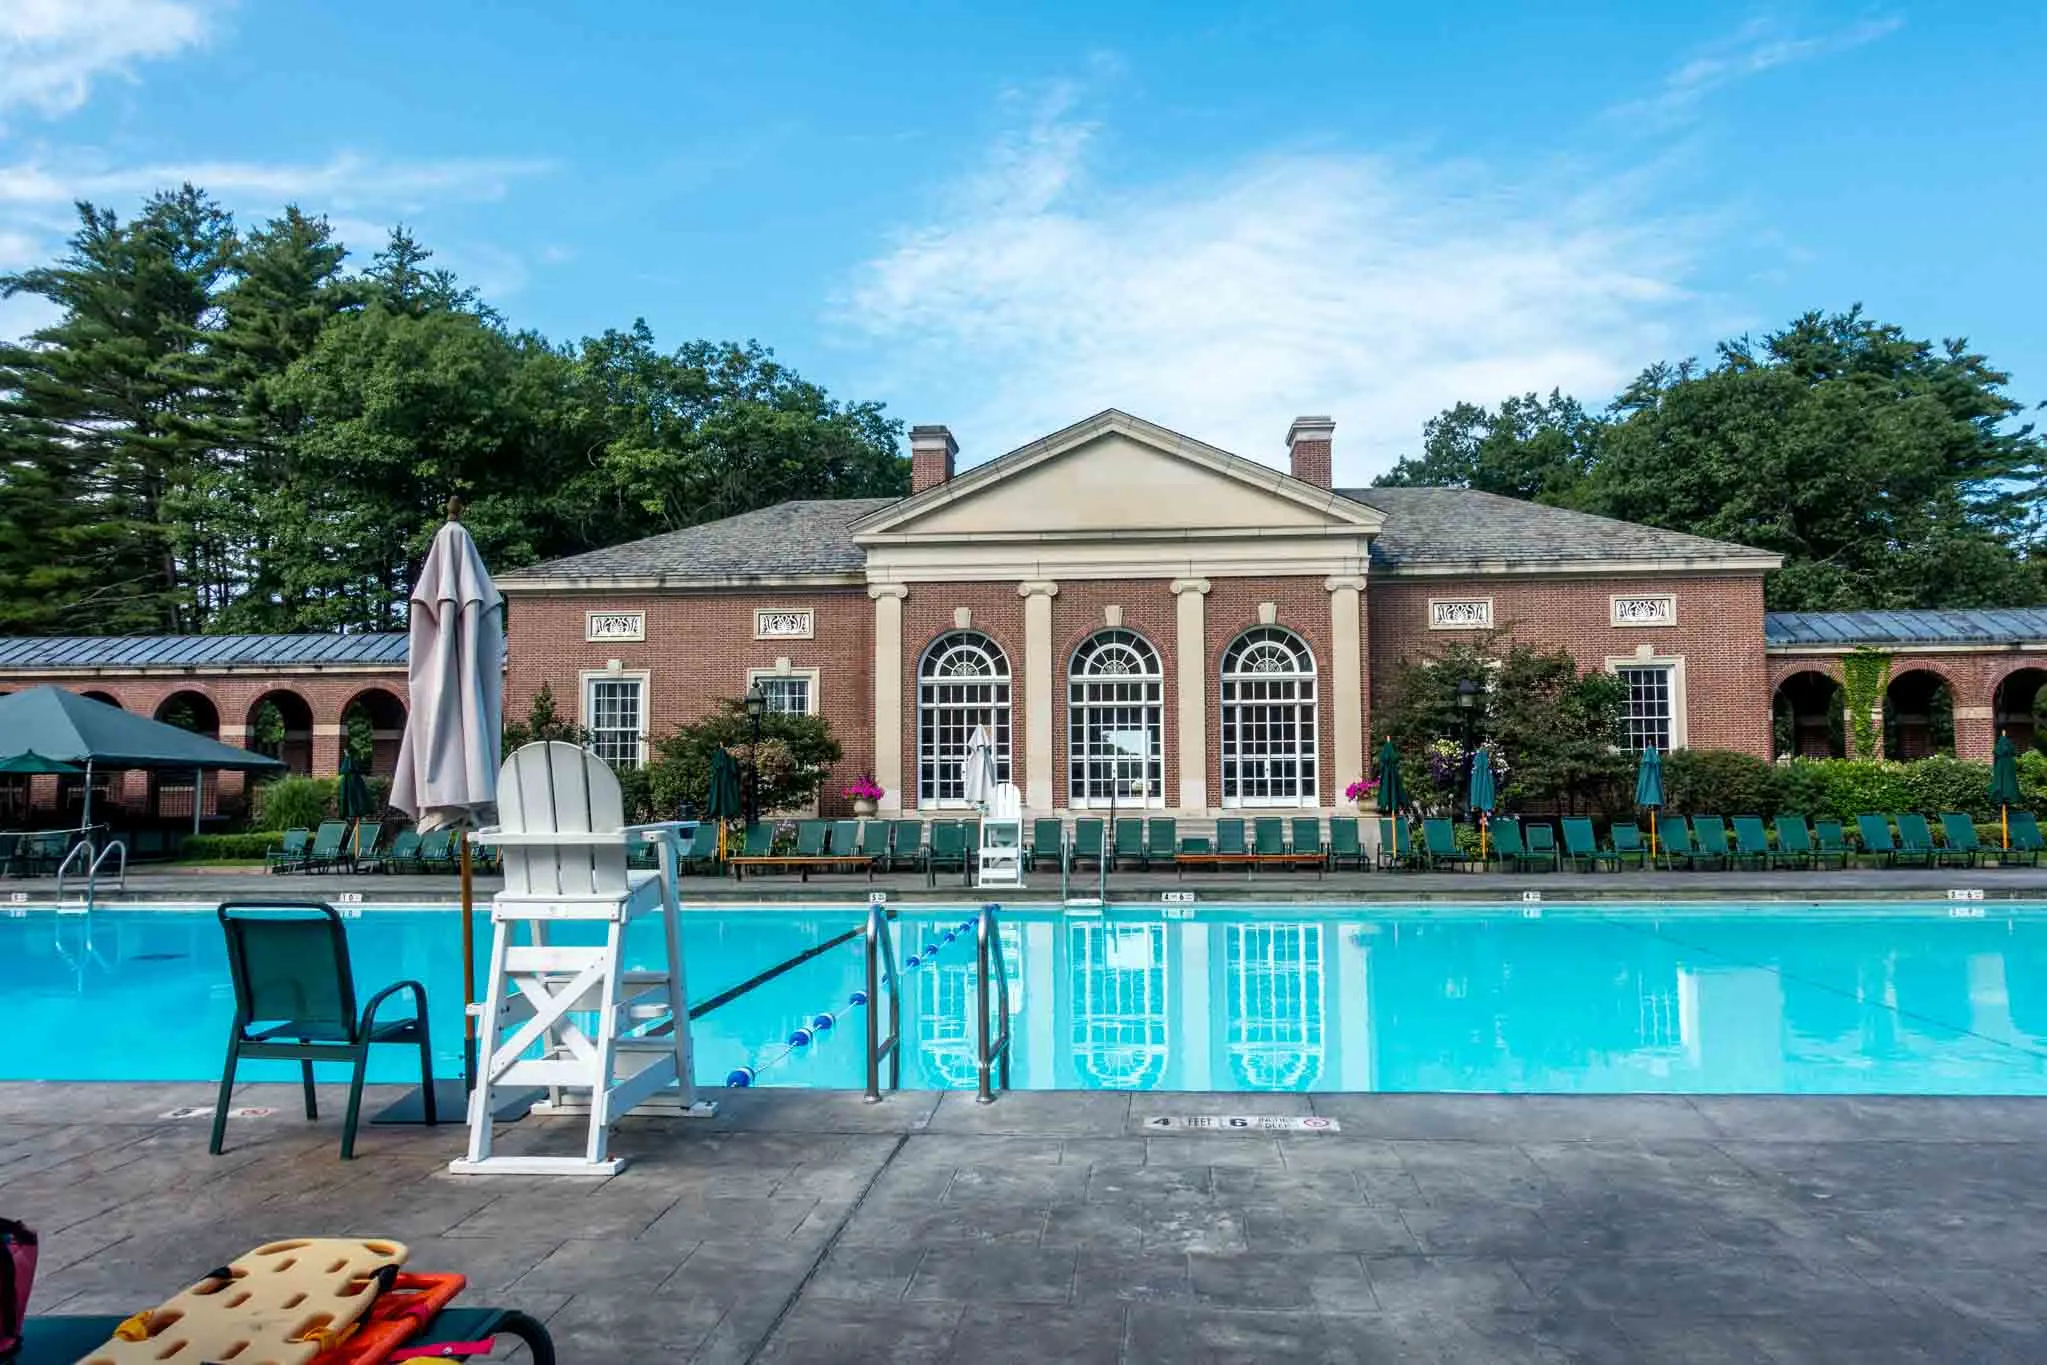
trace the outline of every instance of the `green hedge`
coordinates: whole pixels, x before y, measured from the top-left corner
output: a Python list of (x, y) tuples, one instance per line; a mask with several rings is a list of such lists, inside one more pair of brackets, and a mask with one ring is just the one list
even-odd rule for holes
[[(290, 775), (269, 780), (255, 789), (249, 822), (254, 829), (276, 831), (294, 828), (312, 828), (322, 821), (337, 818), (336, 807), (337, 779)], [(373, 775), (366, 783), (375, 809), (383, 810), (389, 791), (390, 779)]]
[[(1665, 757), (1665, 784), (1669, 811), (1680, 814), (1754, 814), (1767, 817), (1783, 811), (1846, 820), (1863, 813), (1963, 811), (1980, 820), (1995, 819), (1998, 809), (1988, 800), (1989, 764), (1938, 757), (1908, 763), (1827, 759), (1773, 763), (1744, 754), (1712, 750), (1676, 750)], [(2028, 809), (2047, 815), (2047, 755), (2029, 751), (2019, 757), (2020, 786)]]
[(274, 832), (187, 835), (181, 842), (179, 856), (182, 861), (201, 861), (263, 860), (271, 850), (281, 846), (281, 836)]

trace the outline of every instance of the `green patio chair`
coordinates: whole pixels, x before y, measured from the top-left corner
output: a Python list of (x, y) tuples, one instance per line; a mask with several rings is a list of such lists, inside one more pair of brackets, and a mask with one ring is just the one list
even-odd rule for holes
[(1310, 865), (1311, 858), (1318, 867), (1326, 867), (1329, 859), (1329, 848), (1323, 837), (1321, 819), (1314, 816), (1292, 818), (1290, 830), (1291, 851), (1297, 866)]
[(1990, 852), (1982, 846), (1974, 822), (1968, 814), (1959, 812), (1943, 812), (1939, 817), (1945, 847), (1943, 851), (1948, 860), (1962, 866), (1974, 866)]
[(1033, 820), (1030, 844), (1026, 854), (1027, 869), (1036, 870), (1042, 861), (1049, 860), (1055, 866), (1059, 866), (1063, 856), (1063, 822), (1057, 817), (1041, 817)]
[(1776, 835), (1776, 848), (1772, 855), (1773, 863), (1808, 868), (1816, 867), (1819, 855), (1813, 843), (1810, 830), (1804, 816), (1790, 813), (1781, 813), (1774, 817), (1772, 824)]
[(1225, 856), (1241, 858), (1248, 856), (1250, 851), (1246, 843), (1245, 822), (1242, 818), (1230, 817), (1216, 820), (1214, 853), (1218, 856)]
[(871, 868), (885, 868), (889, 865), (891, 827), (887, 821), (870, 819), (861, 823), (855, 849), (858, 855), (866, 858)]
[(1111, 861), (1112, 869), (1127, 862), (1133, 862), (1141, 868), (1145, 865), (1145, 833), (1142, 819), (1118, 819), (1115, 825), (1114, 843)]
[[(373, 870), (374, 865), (380, 856), (380, 847), (383, 825), (379, 822), (359, 822), (347, 842), (346, 859), (352, 870)], [(363, 868), (365, 863), (371, 864), (371, 869)]]
[(1380, 843), (1377, 856), (1381, 869), (1413, 868), (1417, 861), (1412, 845), (1412, 834), (1409, 821), (1402, 815), (1379, 817)]
[(1558, 870), (1561, 865), (1561, 856), (1556, 843), (1554, 829), (1546, 822), (1524, 825), (1523, 830), (1524, 841), (1531, 857), (1543, 859), (1544, 863), (1538, 870)]
[(416, 856), (421, 837), (416, 827), (408, 826), (396, 831), (389, 845), (368, 869), (383, 873), (400, 870), (411, 862)]
[(1882, 814), (1861, 814), (1856, 817), (1858, 841), (1865, 856), (1880, 857), (1885, 867), (1897, 863), (1899, 851), (1894, 841), (1889, 817)]
[(776, 822), (770, 821), (760, 821), (749, 825), (746, 829), (740, 856), (747, 858), (764, 858), (773, 856), (777, 830)]
[(1855, 851), (1850, 845), (1842, 823), (1834, 819), (1821, 818), (1813, 820), (1812, 825), (1816, 864), (1830, 858), (1835, 859), (1843, 869), (1849, 866)]
[[(416, 981), (399, 981), (372, 996), (358, 1011), (345, 930), (335, 909), (317, 902), (228, 902), (219, 907), (235, 1000), (235, 1013), (209, 1141), (209, 1153), (221, 1154), (237, 1068), (243, 1058), (300, 1062), (306, 1118), (317, 1119), (313, 1066), (318, 1062), (346, 1062), (353, 1068), (339, 1151), (343, 1160), (352, 1159), (369, 1048), (382, 1043), (417, 1047), (426, 1123), (437, 1123), (425, 987)], [(412, 996), (412, 1017), (378, 1022), (380, 1007), (402, 992)]]
[(939, 872), (957, 869), (965, 877), (975, 856), (967, 836), (967, 825), (956, 820), (933, 821), (930, 832), (930, 846), (925, 859), (925, 868), (928, 882), (934, 886)]
[(1437, 817), (1424, 819), (1422, 823), (1424, 844), (1422, 858), (1429, 871), (1445, 866), (1456, 868), (1470, 865), (1475, 860), (1459, 847), (1453, 822), (1446, 818)]
[(717, 864), (720, 826), (719, 822), (706, 820), (698, 823), (686, 845), (680, 850), (677, 871), (687, 873), (714, 872)]
[(1766, 827), (1760, 817), (1750, 816), (1730, 817), (1733, 840), (1733, 856), (1736, 861), (1752, 864), (1759, 869), (1766, 869), (1773, 865), (1774, 857)]
[(981, 837), (981, 821), (977, 818), (962, 821), (963, 834), (970, 863), (977, 860)]
[(1540, 861), (1527, 849), (1519, 820), (1511, 817), (1500, 817), (1488, 821), (1488, 829), (1493, 851), (1503, 870), (1516, 873), (1528, 870)]
[(1362, 872), (1366, 866), (1365, 851), (1362, 845), (1358, 818), (1354, 816), (1331, 816), (1329, 827), (1328, 860), (1332, 867), (1341, 868), (1346, 861)]
[(1564, 845), (1563, 859), (1578, 871), (1595, 871), (1602, 865), (1609, 865), (1618, 870), (1620, 854), (1614, 849), (1603, 849), (1599, 846), (1592, 820), (1584, 817), (1564, 817), (1561, 822)]
[(1283, 819), (1276, 817), (1259, 817), (1254, 820), (1252, 829), (1253, 843), (1251, 852), (1258, 858), (1282, 860), (1286, 858), (1285, 828)]
[(1719, 815), (1695, 815), (1690, 819), (1696, 856), (1700, 861), (1712, 863), (1722, 870), (1731, 869), (1734, 864), (1734, 850), (1725, 821)]
[(916, 819), (898, 819), (893, 822), (890, 834), (890, 850), (887, 868), (893, 872), (899, 864), (928, 874), (928, 855), (924, 822)]
[(859, 821), (846, 819), (833, 821), (829, 829), (828, 852), (835, 857), (857, 857), (858, 853)]
[(1104, 856), (1104, 821), (1098, 818), (1087, 817), (1074, 820), (1071, 844), (1066, 856), (1069, 869), (1077, 867), (1083, 860), (1090, 860), (1099, 867)]
[(423, 873), (445, 872), (459, 867), (459, 849), (456, 843), (459, 831), (446, 827), (429, 832), (422, 838), (411, 870)]
[(345, 860), (349, 822), (337, 820), (321, 822), (303, 861), (303, 871), (318, 871), (330, 869)]
[(1683, 816), (1659, 815), (1656, 820), (1658, 851), (1667, 868), (1673, 869), (1681, 862), (1688, 870), (1697, 868), (1705, 859), (1693, 842), (1690, 829)]
[(1147, 866), (1154, 864), (1162, 867), (1172, 865), (1179, 848), (1176, 819), (1172, 817), (1152, 817), (1147, 822), (1146, 857)]
[(1999, 850), (2000, 860), (2009, 863), (2024, 859), (2028, 865), (2037, 866), (2043, 851), (2047, 851), (2047, 842), (2032, 811), (2010, 810), (2007, 817), (2010, 845), (2009, 850)]
[(1609, 841), (1614, 853), (1617, 868), (1624, 867), (1631, 863), (1640, 870), (1648, 867), (1648, 850), (1642, 830), (1636, 822), (1630, 820), (1612, 823), (1609, 828)]
[(819, 859), (825, 857), (829, 828), (828, 823), (822, 820), (804, 819), (796, 822), (796, 836), (793, 856), (798, 859)]
[(1916, 813), (1898, 813), (1893, 816), (1898, 832), (1896, 859), (1901, 862), (1916, 861), (1930, 868), (1945, 862), (1941, 850), (1936, 847), (1930, 827), (1924, 817)]
[(280, 848), (269, 850), (266, 856), (266, 869), (272, 873), (288, 872), (302, 870), (310, 846), (311, 834), (307, 829), (295, 828), (284, 831)]

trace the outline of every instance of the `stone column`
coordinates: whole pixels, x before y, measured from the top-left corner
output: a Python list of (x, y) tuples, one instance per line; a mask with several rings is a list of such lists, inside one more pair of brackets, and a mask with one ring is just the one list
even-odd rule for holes
[(1176, 596), (1175, 695), (1178, 738), (1179, 808), (1194, 813), (1208, 808), (1206, 780), (1208, 762), (1206, 716), (1208, 677), (1205, 642), (1205, 597), (1212, 586), (1207, 578), (1174, 579), (1169, 587)]
[(874, 607), (872, 686), (873, 702), (874, 779), (884, 793), (878, 804), (879, 810), (899, 812), (905, 807), (902, 770), (904, 698), (902, 603), (909, 590), (902, 584), (875, 584), (868, 588)]
[(1364, 694), (1360, 603), (1366, 580), (1361, 576), (1344, 576), (1325, 579), (1325, 588), (1330, 592), (1332, 649), (1331, 676), (1333, 711), (1333, 764), (1325, 791), (1325, 805), (1340, 805), (1344, 787), (1366, 775), (1363, 724)]
[(1955, 753), (1956, 759), (1987, 762), (1993, 757), (1995, 741), (1995, 715), (1993, 706), (1966, 706), (1957, 704), (1953, 706)]
[(1054, 662), (1053, 658), (1052, 601), (1059, 591), (1056, 581), (1027, 581), (1018, 584), (1018, 595), (1024, 599), (1025, 648), (1023, 690), (1026, 730), (1023, 769), (1025, 777), (1025, 804), (1034, 811), (1050, 811), (1054, 804), (1053, 715)]

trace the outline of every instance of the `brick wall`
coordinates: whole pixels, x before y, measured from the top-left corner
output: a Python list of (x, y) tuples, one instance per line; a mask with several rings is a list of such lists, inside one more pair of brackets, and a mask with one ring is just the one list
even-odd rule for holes
[[(2038, 681), (2047, 682), (2047, 651), (1998, 648), (1975, 651), (1931, 651), (1892, 655), (1891, 683), (1912, 672), (1928, 672), (1947, 685), (1954, 710), (1955, 751), (1958, 758), (1986, 761), (1992, 756), (1998, 727), (1999, 689), (2016, 674), (2028, 672), (2042, 674)], [(1785, 681), (1803, 672), (1819, 672), (1839, 681), (1843, 678), (1840, 660), (1845, 651), (1832, 654), (1771, 655), (1767, 658), (1766, 675), (1771, 700)], [(2033, 739), (2031, 724), (2022, 718), (2026, 701), (2015, 697), (2005, 700), (2005, 706), (2016, 713), (2005, 727), (2022, 748)]]
[[(752, 670), (773, 671), (778, 658), (787, 657), (792, 671), (818, 670), (814, 704), (843, 748), (842, 760), (821, 789), (820, 813), (829, 816), (849, 813), (839, 788), (872, 768), (872, 605), (863, 588), (832, 588), (655, 594), (521, 595), (508, 610), (508, 673), (504, 707), (513, 718), (523, 717), (543, 682), (551, 684), (560, 712), (584, 722), (582, 674), (601, 671), (615, 658), (624, 672), (647, 672), (648, 746), (715, 710), (720, 701), (745, 695)], [(809, 608), (814, 614), (814, 639), (755, 639), (755, 610)], [(588, 612), (644, 611), (646, 639), (637, 642), (585, 640)]]
[[(1629, 656), (1646, 643), (1660, 656), (1684, 657), (1688, 743), (1693, 747), (1732, 749), (1769, 757), (1771, 682), (1761, 646), (1763, 608), (1761, 575), (1693, 575), (1570, 579), (1478, 579), (1374, 577), (1369, 585), (1372, 694), (1385, 697), (1402, 660), (1470, 637), (1469, 633), (1429, 629), (1430, 598), (1491, 597), (1495, 625), (1513, 638), (1544, 649), (1565, 648), (1584, 670), (1604, 667), (1607, 659)], [(1676, 625), (1663, 627), (1612, 627), (1611, 595), (1669, 593), (1676, 597)]]

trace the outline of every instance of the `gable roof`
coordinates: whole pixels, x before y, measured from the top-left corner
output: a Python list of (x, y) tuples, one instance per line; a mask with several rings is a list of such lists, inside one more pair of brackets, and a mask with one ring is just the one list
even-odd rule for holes
[(1443, 573), (1513, 567), (1583, 568), (1614, 563), (1662, 570), (1695, 565), (1760, 570), (1778, 568), (1782, 557), (1754, 548), (1464, 488), (1372, 487), (1337, 490), (1345, 497), (1377, 508), (1385, 514), (1384, 526), (1372, 544), (1371, 560), (1374, 570)]
[(1951, 645), (1959, 648), (2047, 643), (2047, 609), (1977, 609), (1973, 610), (1919, 610), (1765, 613), (1765, 647), (1793, 650), (1830, 647), (1851, 648), (1860, 645)]
[(495, 577), (499, 586), (532, 587), (563, 581), (642, 582), (654, 587), (672, 583), (737, 583), (788, 577), (844, 576), (856, 580), (865, 566), (865, 552), (852, 541), (851, 524), (901, 501), (890, 498), (792, 501), (717, 521), (530, 566)]

